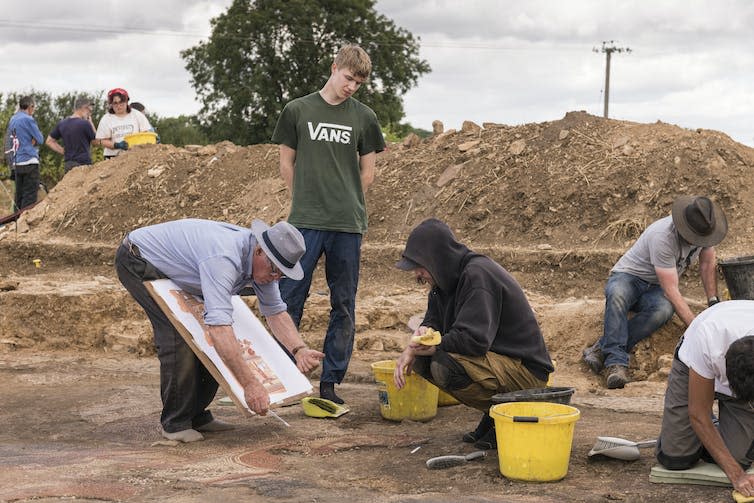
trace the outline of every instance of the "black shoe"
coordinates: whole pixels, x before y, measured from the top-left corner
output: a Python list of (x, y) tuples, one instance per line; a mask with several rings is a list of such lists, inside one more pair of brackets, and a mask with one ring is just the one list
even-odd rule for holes
[(474, 445), (477, 449), (484, 450), (489, 450), (497, 448), (497, 442), (495, 429), (493, 424), (491, 429), (484, 435), (475, 442)]
[(587, 348), (583, 351), (583, 360), (594, 373), (599, 375), (604, 368), (604, 356), (599, 345), (599, 340), (591, 346)]
[(492, 429), (494, 430), (494, 421), (489, 415), (485, 413), (482, 417), (477, 427), (473, 432), (469, 432), (463, 435), (462, 440), (467, 443), (475, 443), (485, 436)]
[(320, 382), (320, 398), (326, 399), (331, 401), (337, 404), (345, 404), (344, 400), (339, 397), (335, 394), (334, 387), (335, 383), (331, 382)]

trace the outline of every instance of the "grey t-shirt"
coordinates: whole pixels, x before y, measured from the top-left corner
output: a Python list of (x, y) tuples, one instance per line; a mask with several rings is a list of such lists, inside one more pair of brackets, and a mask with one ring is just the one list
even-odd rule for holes
[(621, 258), (612, 269), (611, 272), (620, 272), (634, 275), (652, 284), (660, 284), (654, 268), (676, 268), (679, 276), (684, 272), (689, 265), (698, 259), (701, 248), (688, 243), (680, 237), (675, 228), (670, 215), (654, 222), (645, 230), (634, 244)]

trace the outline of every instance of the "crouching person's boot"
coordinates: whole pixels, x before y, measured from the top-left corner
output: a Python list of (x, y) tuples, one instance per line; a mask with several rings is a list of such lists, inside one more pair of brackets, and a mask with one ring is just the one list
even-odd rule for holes
[(626, 383), (630, 382), (629, 370), (627, 366), (615, 364), (607, 367), (606, 372), (606, 383), (608, 389), (623, 389)]

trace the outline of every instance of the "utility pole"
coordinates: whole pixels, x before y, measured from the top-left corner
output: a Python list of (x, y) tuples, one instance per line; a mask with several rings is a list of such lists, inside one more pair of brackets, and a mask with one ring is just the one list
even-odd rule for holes
[(620, 48), (615, 46), (615, 41), (611, 40), (609, 41), (603, 41), (601, 49), (593, 48), (593, 52), (601, 52), (606, 54), (606, 70), (605, 75), (604, 98), (604, 112), (603, 114), (604, 118), (608, 118), (609, 89), (610, 79), (610, 70), (611, 56), (613, 52), (621, 53), (624, 52), (629, 53), (633, 51), (628, 47)]

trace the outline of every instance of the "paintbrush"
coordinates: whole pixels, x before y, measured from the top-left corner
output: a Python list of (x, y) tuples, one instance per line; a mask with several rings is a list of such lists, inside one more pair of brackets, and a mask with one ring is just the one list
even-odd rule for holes
[(290, 424), (288, 423), (272, 410), (271, 409), (267, 411), (270, 414), (278, 420), (287, 427), (290, 427)]

